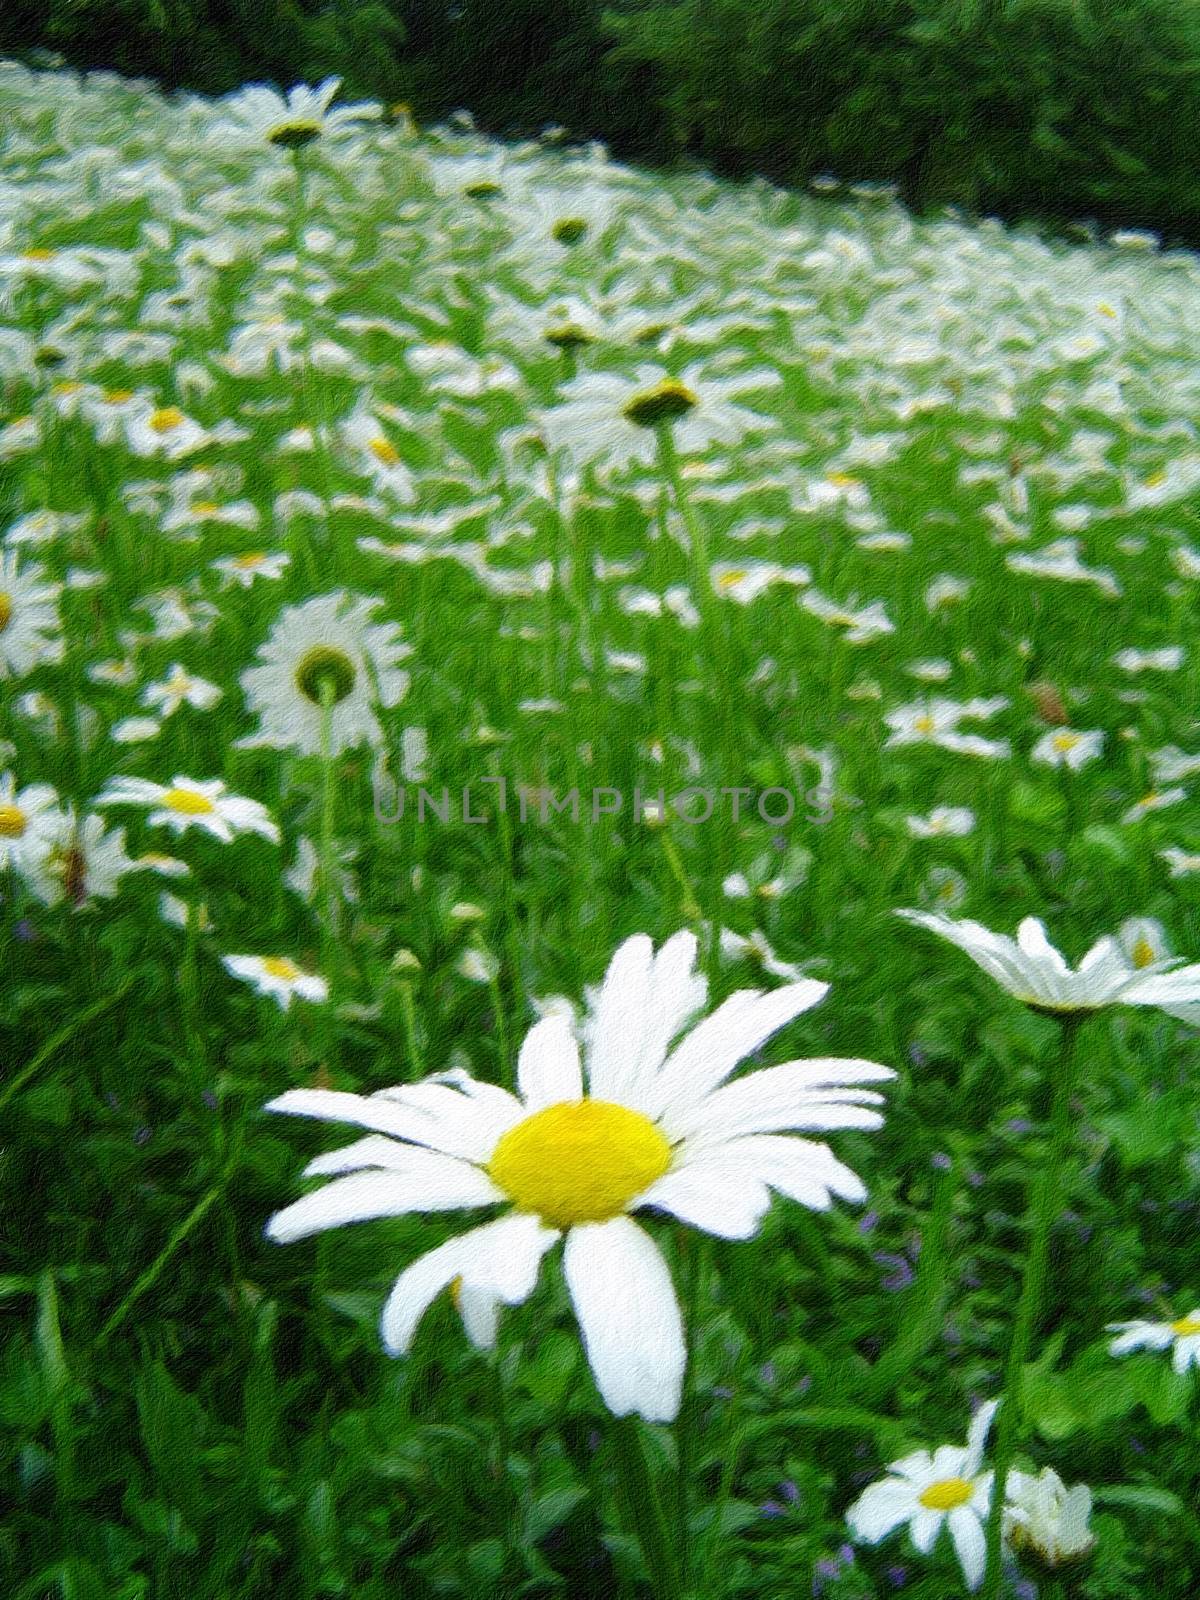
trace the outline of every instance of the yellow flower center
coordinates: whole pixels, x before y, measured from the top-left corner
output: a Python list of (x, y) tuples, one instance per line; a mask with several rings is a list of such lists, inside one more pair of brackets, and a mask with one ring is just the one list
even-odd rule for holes
[(390, 441), (380, 436), (370, 440), (367, 447), (372, 455), (382, 464), (389, 467), (397, 466), (401, 459), (399, 453)]
[(81, 391), (83, 387), (82, 383), (72, 380), (64, 380), (54, 385), (52, 389), (53, 394), (60, 397), (68, 397)]
[(1165, 470), (1160, 469), (1151, 473), (1144, 481), (1144, 486), (1148, 488), (1153, 488), (1161, 486), (1166, 482), (1167, 475)]
[(1200, 1317), (1194, 1316), (1188, 1316), (1172, 1322), (1170, 1326), (1173, 1334), (1178, 1337), (1191, 1336), (1200, 1334)]
[(717, 587), (721, 589), (730, 589), (742, 582), (749, 576), (745, 569), (728, 570), (717, 577)]
[(0, 632), (4, 631), (10, 622), (13, 609), (13, 603), (10, 594), (4, 591), (0, 591)]
[(556, 242), (569, 246), (578, 243), (586, 234), (588, 230), (588, 225), (585, 219), (578, 217), (566, 217), (556, 221), (551, 230), (552, 236)]
[(51, 249), (43, 247), (38, 247), (25, 252), (23, 257), (26, 261), (35, 262), (47, 262), (54, 259), (55, 252)]
[(314, 119), (298, 118), (277, 124), (269, 130), (266, 136), (269, 142), (287, 149), (300, 149), (320, 136), (322, 132), (322, 123)]
[(27, 824), (26, 814), (18, 806), (11, 804), (0, 804), (0, 838), (6, 838), (13, 839), (22, 837), (26, 830)]
[(1134, 942), (1131, 954), (1133, 963), (1136, 968), (1143, 968), (1153, 964), (1155, 957), (1155, 952), (1148, 940), (1143, 937)]
[(183, 412), (177, 407), (167, 407), (153, 412), (148, 420), (148, 425), (154, 433), (162, 434), (175, 430), (183, 424), (185, 420)]
[(914, 729), (918, 732), (924, 734), (931, 734), (935, 731), (936, 725), (935, 720), (931, 715), (923, 714), (917, 717), (914, 721)]
[(1108, 303), (1100, 302), (1097, 307), (1099, 313), (1109, 319), (1116, 319), (1117, 313), (1113, 307)]
[(1065, 753), (1070, 751), (1077, 747), (1080, 742), (1080, 735), (1073, 732), (1062, 732), (1055, 735), (1052, 740), (1053, 748), (1057, 751)]
[(670, 1146), (659, 1128), (641, 1113), (612, 1102), (584, 1099), (556, 1103), (530, 1116), (500, 1137), (488, 1168), (489, 1176), (513, 1201), (519, 1211), (535, 1213), (551, 1226), (562, 1227), (610, 1219), (624, 1212), (630, 1203), (668, 1169), (671, 1158)]
[(106, 392), (103, 397), (105, 403), (112, 405), (124, 405), (134, 398), (134, 391), (126, 389), (114, 389)]
[(833, 486), (841, 488), (859, 487), (859, 480), (847, 473), (834, 471), (827, 475), (827, 481)]
[(218, 512), (220, 508), (218, 503), (206, 500), (195, 502), (192, 507), (193, 514), (201, 516), (209, 516)]
[(262, 963), (263, 970), (268, 976), (291, 981), (301, 976), (301, 969), (288, 958), (278, 957), (265, 957)]
[(251, 570), (261, 565), (266, 560), (266, 553), (261, 551), (244, 552), (232, 558), (232, 565), (237, 568), (245, 570)]
[(346, 699), (353, 689), (357, 678), (357, 670), (352, 660), (342, 651), (330, 646), (318, 645), (309, 650), (299, 662), (295, 674), (295, 682), (301, 693), (315, 705), (322, 705), (327, 687), (331, 705)]
[(969, 1501), (973, 1493), (973, 1485), (968, 1481), (959, 1477), (951, 1477), (931, 1484), (919, 1496), (919, 1501), (926, 1508), (938, 1511), (949, 1511)]
[(162, 803), (168, 809), (183, 815), (211, 815), (216, 809), (212, 801), (206, 796), (195, 791), (178, 788), (173, 788), (166, 791), (162, 797)]

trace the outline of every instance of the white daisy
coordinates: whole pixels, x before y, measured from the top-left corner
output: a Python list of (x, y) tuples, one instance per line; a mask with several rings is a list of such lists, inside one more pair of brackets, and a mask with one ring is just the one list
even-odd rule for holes
[(1048, 730), (1030, 750), (1030, 759), (1038, 763), (1075, 771), (1101, 754), (1105, 736), (1102, 730), (1075, 730), (1064, 726)]
[(1116, 938), (1107, 935), (1096, 942), (1075, 969), (1069, 966), (1059, 951), (1049, 942), (1043, 922), (1030, 916), (1019, 924), (1016, 940), (993, 932), (975, 921), (952, 919), (941, 914), (905, 909), (895, 914), (955, 944), (1008, 993), (1035, 1010), (1063, 1014), (1091, 1012), (1115, 1005), (1150, 1006), (1169, 1011), (1200, 999), (1200, 963), (1180, 966), (1180, 958), (1158, 959), (1138, 969), (1131, 966)]
[(341, 84), (340, 77), (329, 77), (315, 87), (301, 84), (293, 86), (285, 96), (263, 84), (248, 85), (222, 102), (230, 120), (215, 127), (212, 135), (220, 142), (265, 140), (285, 149), (299, 149), (319, 138), (337, 140), (355, 132), (364, 120), (378, 118), (381, 109), (377, 103), (367, 102), (330, 108)]
[(217, 685), (188, 673), (179, 663), (173, 663), (165, 678), (146, 687), (141, 696), (142, 705), (156, 711), (164, 718), (170, 716), (183, 704), (202, 710), (208, 710), (219, 701), (223, 692)]
[(392, 442), (375, 416), (361, 407), (342, 422), (339, 429), (343, 441), (354, 452), (359, 470), (371, 478), (375, 488), (386, 491), (407, 505), (415, 498), (415, 478), (404, 462), (398, 449)]
[(111, 898), (116, 894), (122, 877), (139, 866), (126, 854), (124, 829), (107, 830), (102, 818), (93, 813), (76, 822), (74, 811), (68, 807), (64, 812), (55, 814), (48, 828), (46, 850), (37, 856), (26, 876), (34, 892), (47, 904), (63, 899), (78, 908), (94, 898)]
[(1185, 651), (1182, 646), (1172, 646), (1151, 650), (1127, 648), (1117, 652), (1113, 659), (1114, 663), (1127, 673), (1136, 674), (1150, 670), (1161, 671), (1176, 671), (1183, 665)]
[(167, 825), (175, 834), (195, 826), (226, 843), (242, 833), (255, 833), (278, 843), (279, 831), (262, 804), (249, 798), (230, 794), (221, 779), (197, 780), (177, 775), (169, 787), (139, 778), (118, 775), (95, 801), (96, 805), (127, 804), (146, 808), (150, 825)]
[(1140, 1320), (1110, 1324), (1107, 1331), (1119, 1334), (1109, 1345), (1110, 1353), (1118, 1357), (1139, 1349), (1164, 1350), (1171, 1348), (1173, 1372), (1183, 1374), (1192, 1366), (1200, 1367), (1200, 1305), (1184, 1316), (1168, 1323)]
[(1160, 858), (1167, 862), (1170, 877), (1187, 876), (1200, 873), (1200, 853), (1190, 852), (1177, 847), (1168, 847), (1157, 852)]
[(0, 550), (0, 677), (22, 677), (42, 660), (58, 661), (62, 653), (58, 604), (62, 586), (46, 581), (43, 567), (31, 563), (20, 567), (15, 550)]
[(237, 555), (218, 558), (212, 564), (213, 569), (221, 573), (226, 587), (249, 588), (257, 578), (279, 580), (292, 560), (287, 552), (246, 551)]
[(59, 823), (58, 796), (51, 786), (44, 784), (29, 785), (18, 791), (14, 774), (5, 771), (0, 777), (0, 869), (11, 866), (24, 875), (45, 853), (53, 841), (54, 833)]
[(975, 827), (975, 813), (967, 807), (936, 807), (924, 817), (908, 816), (905, 820), (909, 833), (915, 838), (960, 837), (968, 835)]
[(982, 1580), (986, 1563), (986, 1525), (994, 1474), (981, 1471), (984, 1444), (998, 1403), (991, 1402), (981, 1407), (972, 1420), (965, 1447), (944, 1445), (933, 1451), (917, 1450), (888, 1466), (888, 1476), (867, 1487), (847, 1511), (846, 1519), (854, 1539), (875, 1544), (906, 1522), (915, 1548), (923, 1555), (930, 1552), (944, 1527), (948, 1529), (968, 1587), (974, 1592)]
[(1187, 797), (1187, 790), (1182, 786), (1176, 785), (1162, 790), (1152, 789), (1141, 797), (1122, 814), (1120, 821), (1124, 824), (1131, 824), (1152, 813), (1179, 803)]
[(383, 736), (374, 708), (398, 705), (407, 691), (410, 677), (397, 665), (411, 653), (396, 624), (371, 622), (382, 601), (337, 591), (285, 608), (258, 654), (258, 664), (240, 674), (248, 711), (259, 714), (258, 732), (238, 743), (293, 748), (307, 754), (321, 754), (324, 717), (322, 696), (330, 696), (329, 729), (331, 753), (336, 754), (365, 740), (378, 746)]
[(328, 985), (323, 978), (305, 971), (289, 958), (276, 956), (228, 955), (222, 957), (223, 964), (231, 974), (253, 985), (257, 992), (275, 999), (282, 1010), (288, 1010), (294, 996), (316, 1002), (325, 1001), (328, 997)]
[(928, 744), (953, 752), (993, 759), (1002, 759), (1010, 754), (1009, 742), (960, 731), (960, 723), (965, 720), (987, 720), (1009, 704), (1004, 696), (970, 699), (961, 703), (938, 697), (905, 705), (885, 714), (884, 720), (890, 731), (884, 747), (891, 748)]
[(124, 420), (126, 442), (133, 453), (141, 457), (161, 455), (170, 460), (178, 459), (198, 449), (209, 442), (210, 436), (202, 426), (176, 406), (155, 407), (147, 401), (129, 410)]
[(1096, 1541), (1089, 1527), (1092, 1499), (1091, 1489), (1081, 1483), (1068, 1490), (1053, 1468), (1046, 1468), (1037, 1476), (1013, 1470), (1008, 1477), (1002, 1526), (1004, 1542), (1013, 1553), (1033, 1558), (1039, 1565), (1052, 1571), (1083, 1561), (1094, 1549)]
[(654, 1243), (628, 1213), (650, 1207), (725, 1238), (748, 1238), (756, 1232), (770, 1204), (771, 1188), (814, 1209), (828, 1209), (835, 1195), (861, 1201), (866, 1189), (825, 1144), (791, 1136), (802, 1131), (880, 1127), (879, 1094), (861, 1086), (894, 1076), (889, 1068), (859, 1060), (793, 1061), (728, 1082), (738, 1063), (824, 996), (828, 986), (808, 979), (768, 993), (741, 990), (684, 1034), (706, 1001), (707, 984), (695, 970), (696, 937), (685, 930), (655, 953), (649, 937), (635, 934), (618, 948), (581, 1028), (583, 1051), (568, 1017), (557, 1012), (534, 1024), (520, 1049), (516, 1095), (455, 1070), (368, 1096), (322, 1090), (291, 1090), (269, 1103), (268, 1109), (358, 1124), (369, 1136), (312, 1161), (306, 1172), (336, 1179), (273, 1216), (267, 1236), (287, 1242), (344, 1222), (427, 1211), (505, 1206), (504, 1214), (453, 1238), (411, 1263), (396, 1280), (382, 1314), (383, 1343), (392, 1354), (406, 1352), (427, 1306), (457, 1278), (473, 1306), (476, 1344), (494, 1344), (499, 1305), (521, 1303), (533, 1292), (543, 1254), (564, 1237), (564, 1273), (598, 1389), (612, 1413), (669, 1421), (678, 1411), (686, 1353), (680, 1313), (666, 1264)]

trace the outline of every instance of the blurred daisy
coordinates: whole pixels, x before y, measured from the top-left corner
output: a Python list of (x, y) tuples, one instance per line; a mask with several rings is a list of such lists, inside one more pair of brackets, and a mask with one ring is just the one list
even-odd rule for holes
[(1200, 853), (1189, 852), (1177, 847), (1169, 847), (1157, 852), (1160, 858), (1167, 861), (1170, 877), (1180, 877), (1200, 873)]
[(77, 823), (73, 809), (69, 807), (64, 812), (55, 814), (47, 830), (45, 851), (36, 857), (26, 878), (34, 892), (47, 904), (63, 900), (78, 908), (94, 898), (112, 898), (117, 892), (121, 879), (138, 865), (126, 854), (124, 829), (108, 830), (102, 818), (90, 813)]
[(937, 697), (904, 706), (885, 714), (884, 720), (890, 731), (884, 747), (895, 748), (921, 744), (930, 744), (949, 751), (994, 759), (1006, 758), (1010, 753), (1009, 741), (992, 739), (961, 731), (960, 723), (965, 720), (987, 720), (1009, 704), (1005, 696), (977, 698), (961, 703)]
[(178, 662), (170, 667), (165, 678), (146, 687), (141, 696), (142, 704), (165, 718), (173, 714), (183, 704), (202, 710), (208, 710), (219, 701), (223, 692), (217, 685), (188, 673)]
[(5, 771), (0, 777), (0, 868), (11, 867), (22, 873), (39, 859), (50, 846), (60, 819), (57, 794), (51, 786), (44, 784), (31, 785), (17, 791), (14, 773)]
[(169, 787), (135, 777), (117, 776), (96, 800), (97, 805), (135, 805), (147, 810), (150, 825), (167, 825), (175, 834), (196, 826), (226, 843), (242, 833), (255, 833), (278, 843), (279, 831), (262, 804), (249, 798), (230, 794), (222, 780), (196, 780), (177, 775)]
[(943, 1528), (947, 1527), (968, 1588), (974, 1592), (982, 1581), (986, 1563), (985, 1526), (990, 1503), (993, 1473), (981, 1471), (984, 1444), (998, 1403), (990, 1402), (979, 1409), (971, 1422), (965, 1447), (942, 1445), (932, 1453), (919, 1449), (889, 1465), (888, 1476), (869, 1486), (845, 1513), (853, 1538), (874, 1545), (905, 1523), (916, 1549), (924, 1556), (932, 1550)]
[(1133, 823), (1156, 811), (1167, 808), (1180, 802), (1187, 797), (1187, 790), (1181, 786), (1175, 786), (1162, 790), (1152, 790), (1146, 793), (1123, 813), (1120, 820), (1123, 824)]
[(1008, 1477), (1002, 1527), (1004, 1540), (1011, 1552), (1032, 1559), (1041, 1567), (1054, 1571), (1083, 1561), (1095, 1548), (1096, 1540), (1089, 1527), (1092, 1499), (1091, 1490), (1082, 1483), (1068, 1490), (1056, 1471), (1047, 1467), (1037, 1476), (1013, 1470)]
[(289, 958), (276, 956), (227, 955), (222, 957), (222, 963), (231, 974), (251, 984), (257, 992), (276, 1000), (282, 1010), (288, 1010), (294, 997), (321, 1003), (328, 998), (328, 985), (323, 978), (305, 971)]
[(618, 948), (580, 1029), (583, 1050), (568, 1017), (558, 1011), (533, 1025), (519, 1052), (516, 1095), (455, 1070), (368, 1096), (322, 1090), (292, 1090), (270, 1102), (267, 1109), (357, 1124), (370, 1134), (309, 1164), (307, 1173), (336, 1179), (273, 1216), (267, 1235), (282, 1243), (354, 1220), (422, 1212), (506, 1206), (503, 1215), (449, 1239), (405, 1268), (392, 1288), (381, 1319), (384, 1345), (392, 1354), (407, 1352), (425, 1310), (456, 1278), (473, 1306), (468, 1331), (477, 1345), (494, 1345), (499, 1305), (524, 1302), (534, 1290), (542, 1256), (564, 1238), (564, 1275), (600, 1394), (611, 1412), (665, 1422), (678, 1413), (686, 1353), (680, 1312), (666, 1264), (655, 1244), (628, 1213), (648, 1206), (726, 1239), (749, 1238), (763, 1222), (773, 1189), (814, 1209), (828, 1209), (835, 1195), (861, 1201), (864, 1185), (827, 1147), (792, 1135), (836, 1128), (881, 1126), (880, 1094), (861, 1086), (894, 1076), (888, 1067), (856, 1060), (794, 1061), (728, 1082), (739, 1062), (825, 996), (827, 985), (808, 980), (770, 992), (740, 991), (684, 1034), (706, 1001), (707, 984), (695, 970), (696, 938), (682, 931), (655, 953), (649, 937), (635, 934)]
[(759, 369), (733, 378), (716, 378), (697, 365), (687, 368), (679, 379), (667, 376), (658, 368), (640, 365), (631, 380), (608, 373), (585, 373), (562, 388), (560, 403), (534, 417), (553, 451), (566, 451), (579, 467), (593, 461), (620, 469), (635, 462), (652, 467), (659, 457), (658, 427), (668, 424), (680, 455), (698, 454), (717, 444), (733, 446), (749, 433), (777, 427), (777, 420), (734, 404), (736, 396), (780, 383), (779, 373)]
[(1170, 1322), (1139, 1320), (1109, 1324), (1107, 1331), (1120, 1335), (1109, 1344), (1110, 1354), (1117, 1356), (1144, 1349), (1159, 1351), (1171, 1348), (1173, 1372), (1181, 1375), (1193, 1366), (1200, 1368), (1200, 1305), (1185, 1316)]
[(1179, 645), (1152, 650), (1123, 649), (1113, 657), (1114, 663), (1127, 673), (1134, 674), (1150, 670), (1165, 671), (1176, 671), (1183, 665), (1185, 651)]
[(816, 590), (810, 590), (798, 598), (803, 608), (829, 625), (842, 628), (847, 644), (861, 644), (894, 632), (896, 627), (887, 616), (883, 602), (875, 601), (860, 607), (839, 605)]
[(397, 448), (388, 437), (378, 420), (369, 412), (360, 408), (340, 424), (340, 434), (346, 445), (355, 453), (360, 471), (371, 478), (376, 489), (384, 490), (407, 504), (415, 498), (415, 480)]
[(248, 551), (232, 556), (221, 557), (212, 563), (212, 568), (222, 574), (225, 587), (249, 588), (257, 578), (276, 580), (280, 579), (292, 560), (287, 552)]
[(240, 674), (248, 711), (259, 715), (258, 731), (237, 743), (292, 748), (308, 754), (321, 754), (324, 721), (323, 696), (329, 697), (329, 736), (332, 755), (366, 740), (377, 746), (383, 738), (375, 706), (392, 707), (404, 699), (410, 676), (398, 666), (411, 652), (395, 623), (370, 620), (383, 602), (339, 590), (284, 609), (257, 655), (258, 664)]
[(289, 150), (299, 149), (319, 138), (335, 141), (357, 131), (364, 120), (378, 118), (381, 108), (377, 103), (367, 102), (331, 108), (341, 84), (341, 77), (328, 77), (315, 87), (301, 84), (293, 86), (285, 96), (264, 84), (251, 84), (221, 102), (230, 119), (214, 128), (213, 135), (219, 143), (236, 139), (263, 140)]
[(976, 819), (974, 812), (967, 808), (957, 807), (935, 807), (926, 817), (908, 816), (905, 820), (909, 833), (915, 838), (960, 837), (968, 835), (974, 828)]
[(58, 607), (61, 585), (46, 581), (43, 567), (33, 563), (20, 567), (15, 550), (0, 550), (0, 677), (21, 677), (43, 660), (58, 661), (62, 653)]
[(1038, 763), (1074, 771), (1099, 756), (1102, 750), (1105, 736), (1102, 730), (1081, 731), (1063, 727), (1048, 730), (1030, 750), (1030, 759)]
[(200, 448), (208, 442), (210, 436), (202, 426), (176, 406), (155, 407), (146, 401), (129, 412), (125, 419), (125, 436), (128, 447), (136, 455), (144, 457), (158, 455), (175, 460)]
[(746, 961), (760, 968), (763, 972), (788, 982), (800, 981), (805, 975), (803, 967), (783, 960), (776, 954), (766, 936), (760, 929), (753, 929), (748, 936), (741, 935), (730, 929), (722, 928), (719, 935), (719, 946), (722, 957), (728, 961)]
[(1138, 969), (1132, 968), (1116, 938), (1107, 935), (1096, 942), (1075, 969), (1069, 966), (1059, 951), (1049, 942), (1043, 922), (1030, 916), (1019, 924), (1016, 940), (994, 933), (975, 921), (952, 919), (941, 914), (905, 909), (895, 914), (955, 944), (1008, 993), (1036, 1011), (1064, 1014), (1092, 1012), (1114, 1005), (1150, 1006), (1165, 1010), (1200, 1000), (1200, 963), (1181, 966), (1179, 957), (1155, 960)]

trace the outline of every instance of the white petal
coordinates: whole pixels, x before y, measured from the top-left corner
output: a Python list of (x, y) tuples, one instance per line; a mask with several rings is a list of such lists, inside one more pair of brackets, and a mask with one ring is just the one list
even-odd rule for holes
[(790, 1062), (752, 1072), (704, 1097), (673, 1106), (662, 1118), (663, 1129), (672, 1141), (700, 1134), (723, 1136), (793, 1130), (824, 1131), (840, 1127), (879, 1128), (884, 1118), (869, 1105), (883, 1103), (879, 1093), (849, 1086), (882, 1081), (895, 1076), (893, 1070), (872, 1062), (837, 1058)]
[(579, 1100), (583, 1093), (579, 1047), (569, 1020), (561, 1014), (544, 1017), (530, 1029), (521, 1046), (517, 1068), (518, 1086), (528, 1112), (534, 1112), (557, 1102)]
[(513, 1212), (452, 1239), (417, 1259), (396, 1279), (382, 1313), (381, 1329), (384, 1346), (394, 1356), (407, 1352), (420, 1320), (433, 1299), (457, 1277), (462, 1278), (463, 1290), (474, 1290), (496, 1303), (517, 1304), (528, 1298), (535, 1285), (542, 1257), (559, 1236), (556, 1231), (544, 1228), (537, 1216)]
[(978, 1472), (986, 1441), (991, 1425), (999, 1404), (998, 1399), (984, 1403), (979, 1407), (972, 1419), (967, 1433), (967, 1450), (966, 1461), (956, 1474), (971, 1480)]
[(944, 1520), (944, 1513), (923, 1508), (916, 1513), (910, 1524), (910, 1535), (915, 1546), (921, 1554), (927, 1555), (933, 1547)]
[(697, 1162), (677, 1168), (655, 1182), (635, 1203), (638, 1207), (655, 1207), (669, 1212), (680, 1220), (718, 1237), (734, 1239), (748, 1239), (756, 1233), (770, 1205), (770, 1192), (763, 1182), (739, 1163), (722, 1161), (718, 1153), (712, 1160)]
[(271, 1216), (266, 1227), (267, 1237), (283, 1244), (323, 1230), (352, 1222), (411, 1213), (458, 1209), (497, 1203), (505, 1198), (482, 1171), (463, 1162), (449, 1161), (430, 1152), (423, 1152), (430, 1160), (405, 1174), (376, 1171), (360, 1172), (332, 1181)]
[(950, 1512), (948, 1520), (951, 1537), (969, 1589), (973, 1591), (977, 1589), (983, 1578), (986, 1561), (986, 1542), (982, 1526), (976, 1514), (965, 1506), (958, 1506)]
[(624, 941), (614, 953), (592, 1010), (584, 1024), (587, 1046), (588, 1089), (593, 1098), (619, 1101), (630, 1061), (638, 1056), (649, 1020), (649, 996), (653, 951), (652, 940), (645, 934), (634, 935)]
[(743, 1059), (799, 1014), (817, 1004), (828, 991), (828, 985), (812, 980), (803, 980), (766, 993), (752, 990), (737, 991), (686, 1035), (671, 1054), (659, 1076), (648, 1111), (655, 1116), (694, 1105), (723, 1082)]
[(1024, 955), (1060, 974), (1067, 974), (1070, 970), (1064, 957), (1049, 941), (1044, 924), (1037, 918), (1027, 916), (1017, 927), (1017, 946)]
[(576, 1227), (569, 1232), (564, 1251), (564, 1271), (590, 1365), (603, 1401), (616, 1417), (636, 1413), (648, 1421), (671, 1421), (678, 1413), (687, 1354), (681, 1316), (668, 1269), (655, 1243), (629, 1217), (617, 1217), (607, 1222)]
[(886, 1478), (867, 1487), (846, 1513), (847, 1524), (856, 1538), (871, 1543), (876, 1543), (913, 1515), (918, 1505), (912, 1486), (897, 1478)]

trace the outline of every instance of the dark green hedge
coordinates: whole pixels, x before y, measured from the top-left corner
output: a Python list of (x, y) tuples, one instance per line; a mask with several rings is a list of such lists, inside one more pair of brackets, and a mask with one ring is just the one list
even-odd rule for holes
[(897, 182), (906, 198), (920, 206), (954, 203), (1006, 216), (1084, 217), (1200, 242), (1200, 0), (179, 0), (177, 0), (1, 0), (0, 50), (47, 46), (79, 66), (107, 66), (214, 93), (255, 78), (285, 83), (340, 72), (350, 93), (408, 100), (427, 119), (469, 106), (483, 126), (503, 132), (531, 132), (550, 122), (609, 141), (618, 153), (656, 160), (692, 155), (725, 172), (797, 181), (821, 171)]

